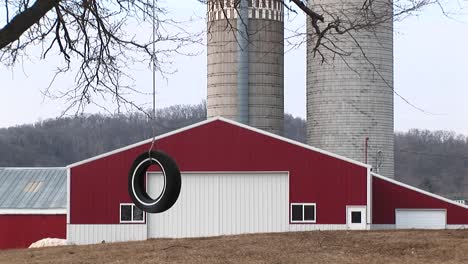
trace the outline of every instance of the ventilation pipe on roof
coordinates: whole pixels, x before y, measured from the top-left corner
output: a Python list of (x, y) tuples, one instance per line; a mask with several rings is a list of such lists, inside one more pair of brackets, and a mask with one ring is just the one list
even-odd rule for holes
[(238, 104), (238, 108), (239, 122), (246, 124), (250, 123), (249, 122), (249, 97), (248, 99), (249, 91), (249, 53), (248, 24), (249, 20), (248, 13), (248, 0), (241, 0), (237, 9), (238, 16), (237, 21), (238, 62), (237, 82)]

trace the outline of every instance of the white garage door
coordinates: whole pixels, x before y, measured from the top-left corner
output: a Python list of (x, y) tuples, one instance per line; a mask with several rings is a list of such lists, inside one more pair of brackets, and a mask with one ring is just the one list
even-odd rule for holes
[[(286, 232), (289, 225), (289, 209), (288, 205), (289, 197), (289, 182), (287, 173), (182, 173), (182, 186), (179, 198), (175, 205), (167, 211), (159, 214), (147, 214), (148, 238), (167, 237), (193, 237), (262, 232)], [(148, 192), (151, 197), (157, 197), (161, 190), (163, 180), (161, 174), (149, 174), (148, 179)]]
[(429, 209), (396, 209), (396, 228), (399, 229), (446, 229), (446, 211), (443, 209), (437, 209), (433, 210)]

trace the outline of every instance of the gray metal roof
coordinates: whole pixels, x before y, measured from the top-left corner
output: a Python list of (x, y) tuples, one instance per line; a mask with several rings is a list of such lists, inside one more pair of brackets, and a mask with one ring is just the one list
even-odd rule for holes
[(66, 188), (67, 174), (66, 168), (0, 168), (0, 209), (59, 209), (66, 208), (67, 202)]

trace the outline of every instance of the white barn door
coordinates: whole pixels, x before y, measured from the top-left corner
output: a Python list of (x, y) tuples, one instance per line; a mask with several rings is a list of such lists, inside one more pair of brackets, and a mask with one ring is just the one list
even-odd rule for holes
[[(288, 230), (289, 220), (289, 181), (287, 173), (257, 173), (248, 172), (244, 173), (182, 173), (182, 186), (179, 198), (175, 205), (167, 211), (159, 214), (147, 214), (148, 238), (171, 237), (195, 237), (264, 232), (283, 232)], [(148, 174), (148, 192), (153, 199), (160, 193), (162, 182), (162, 174)]]
[(347, 214), (346, 218), (347, 228), (351, 230), (365, 230), (367, 226), (366, 219), (367, 219), (366, 214), (366, 206), (347, 206), (346, 209), (346, 214)]
[(399, 229), (446, 229), (446, 210), (442, 209), (396, 209), (395, 215), (396, 219), (396, 228)]

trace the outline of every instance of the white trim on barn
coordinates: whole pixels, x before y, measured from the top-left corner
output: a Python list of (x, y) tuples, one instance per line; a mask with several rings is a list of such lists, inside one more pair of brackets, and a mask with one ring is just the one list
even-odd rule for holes
[[(104, 242), (107, 243), (117, 242), (138, 241), (146, 240), (152, 238), (148, 236), (148, 226), (145, 224), (96, 224), (92, 225), (78, 224), (67, 224), (67, 240), (72, 243), (77, 245), (96, 244)], [(348, 230), (347, 225), (341, 224), (291, 224), (283, 231), (271, 231), (271, 233), (278, 232), (292, 232), (315, 231), (325, 231)]]
[(446, 229), (468, 229), (468, 225), (446, 225)]
[(391, 230), (395, 229), (395, 225), (393, 224), (372, 224), (371, 226), (370, 224), (370, 229), (373, 230)]
[(326, 155), (332, 157), (357, 165), (367, 168), (371, 168), (372, 166), (352, 159), (321, 149), (312, 146), (283, 137), (260, 129), (243, 124), (232, 120), (221, 117), (217, 117), (217, 119), (221, 120), (228, 123), (259, 133), (279, 140), (298, 146)]
[(95, 156), (66, 166), (68, 167), (66, 168), (71, 168), (96, 160), (127, 150), (140, 146), (145, 144), (150, 143), (154, 140), (158, 140), (187, 130), (209, 123), (217, 119), (208, 119), (203, 121), (178, 129), (172, 131), (158, 136), (154, 138), (147, 139), (130, 145), (120, 148), (114, 150), (109, 152), (104, 153), (100, 155)]
[(147, 240), (147, 224), (67, 224), (67, 240), (75, 244), (93, 244), (105, 242), (119, 242)]
[(66, 188), (67, 196), (67, 209), (66, 207), (67, 212), (67, 216), (66, 223), (69, 224), (70, 222), (70, 202), (71, 178), (71, 172), (70, 168), (67, 168), (67, 184)]
[(292, 232), (313, 231), (320, 231), (339, 230), (348, 230), (348, 226), (345, 224), (312, 224), (308, 223), (298, 224), (293, 223), (295, 224), (290, 224), (287, 231)]
[(440, 200), (463, 208), (468, 209), (468, 206), (466, 205), (461, 204), (454, 201), (438, 195), (431, 193), (415, 187), (399, 182), (393, 179), (391, 179), (375, 173), (370, 173), (375, 177), (381, 179), (400, 186), (409, 189), (423, 194)]
[(67, 214), (67, 210), (62, 208), (54, 209), (55, 208), (49, 209), (50, 208), (46, 209), (0, 209), (0, 215), (62, 215)]
[(314, 147), (281, 136), (259, 129), (231, 120), (218, 116), (219, 117), (214, 117), (201, 122), (166, 133), (162, 135), (132, 144), (103, 154), (68, 165), (67, 168), (71, 168), (99, 159), (130, 149), (146, 144), (150, 143), (154, 140), (158, 140), (190, 129), (210, 123), (219, 120), (252, 131), (289, 143), (298, 146), (332, 157), (360, 166), (367, 168), (371, 168), (371, 165), (365, 164), (361, 162), (339, 155)]
[[(394, 230), (396, 229), (396, 225), (392, 224), (374, 224), (372, 225), (371, 226), (371, 230)], [(447, 224), (446, 227), (446, 229), (456, 230), (461, 229), (468, 229), (468, 225), (461, 225)]]
[(370, 225), (372, 224), (372, 178), (370, 168), (367, 168), (367, 193), (366, 197), (367, 201), (366, 208), (366, 217), (367, 229), (370, 229)]

